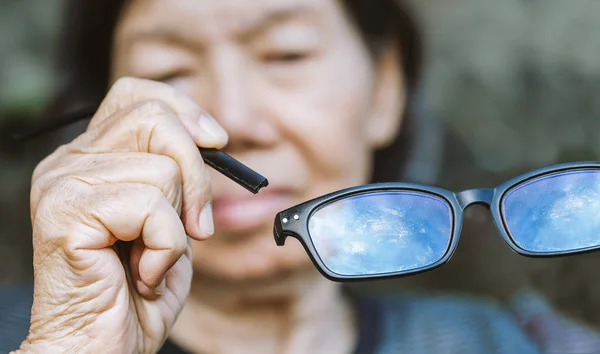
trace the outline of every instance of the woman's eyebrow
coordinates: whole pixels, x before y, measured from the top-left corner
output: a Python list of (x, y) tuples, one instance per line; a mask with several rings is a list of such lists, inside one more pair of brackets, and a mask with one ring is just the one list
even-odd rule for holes
[[(261, 15), (247, 24), (241, 24), (235, 31), (235, 37), (243, 41), (256, 37), (277, 25), (290, 20), (294, 19), (316, 17), (318, 13), (315, 8), (305, 5), (291, 6), (276, 8)], [(141, 30), (133, 31), (124, 36), (124, 42), (130, 45), (136, 42), (148, 40), (162, 40), (170, 42), (183, 44), (189, 46), (201, 48), (202, 44), (197, 37), (192, 42), (180, 34), (174, 29), (167, 26), (162, 26)]]
[[(133, 31), (124, 36), (124, 42), (128, 44), (132, 44), (136, 42), (140, 42), (148, 40), (160, 40), (177, 43), (192, 44), (179, 34), (175, 30), (168, 27), (154, 27), (152, 28), (143, 30)], [(198, 47), (198, 42), (193, 45)]]
[(238, 31), (238, 37), (242, 40), (247, 40), (251, 38), (256, 37), (275, 26), (287, 21), (294, 19), (316, 17), (318, 13), (315, 8), (305, 5), (297, 5), (274, 9), (261, 16), (248, 25), (245, 26)]

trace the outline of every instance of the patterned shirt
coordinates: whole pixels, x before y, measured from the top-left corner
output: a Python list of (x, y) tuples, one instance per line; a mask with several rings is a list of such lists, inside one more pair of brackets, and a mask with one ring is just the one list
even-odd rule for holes
[[(510, 306), (506, 308), (489, 299), (454, 295), (426, 295), (414, 294), (375, 296), (355, 296), (359, 317), (359, 342), (355, 354), (429, 354), (484, 354), (591, 353), (600, 353), (600, 337), (592, 330), (560, 316), (545, 302), (544, 298), (533, 292), (522, 292), (514, 296)], [(32, 288), (28, 286), (0, 288), (0, 353), (6, 353), (18, 348), (27, 335), (32, 297)], [(186, 352), (168, 340), (160, 354), (178, 354)]]

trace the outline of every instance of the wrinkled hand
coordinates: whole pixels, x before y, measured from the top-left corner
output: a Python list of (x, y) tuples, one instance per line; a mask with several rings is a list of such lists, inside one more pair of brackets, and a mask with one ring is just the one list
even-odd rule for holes
[(151, 81), (126, 78), (118, 81), (112, 88), (91, 121), (87, 131), (70, 143), (59, 148), (37, 166), (32, 178), (31, 213), (33, 232), (35, 289), (30, 334), (21, 347), (22, 352), (65, 353), (155, 353), (163, 343), (188, 294), (192, 275), (190, 238), (201, 240), (211, 235), (213, 231), (209, 175), (197, 146), (220, 148), (227, 144), (227, 136), (224, 130), (194, 102), (166, 85)]

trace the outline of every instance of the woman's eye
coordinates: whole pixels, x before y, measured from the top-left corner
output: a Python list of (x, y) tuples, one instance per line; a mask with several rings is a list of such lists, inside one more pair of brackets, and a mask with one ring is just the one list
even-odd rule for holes
[(159, 75), (154, 76), (153, 80), (165, 83), (169, 84), (168, 83), (176, 81), (184, 78), (188, 76), (186, 73), (182, 72), (174, 72), (170, 73), (167, 73)]
[(191, 72), (181, 71), (175, 71), (171, 72), (162, 74), (148, 75), (148, 79), (155, 81), (161, 82), (179, 90), (186, 92), (190, 87), (192, 83), (193, 74)]
[(272, 63), (293, 63), (301, 61), (306, 59), (311, 55), (307, 52), (278, 52), (274, 53), (269, 53), (264, 56), (265, 61)]

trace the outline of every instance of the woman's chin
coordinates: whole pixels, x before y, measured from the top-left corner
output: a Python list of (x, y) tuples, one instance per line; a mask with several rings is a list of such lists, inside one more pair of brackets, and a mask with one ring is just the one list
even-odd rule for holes
[(200, 242), (194, 244), (193, 255), (193, 264), (196, 275), (228, 282), (247, 282), (260, 283), (276, 281), (291, 277), (304, 276), (308, 273), (314, 273), (316, 270), (305, 250), (297, 240), (289, 238), (284, 247), (276, 246), (272, 237), (248, 237), (234, 242), (218, 242), (212, 238), (208, 240)]

